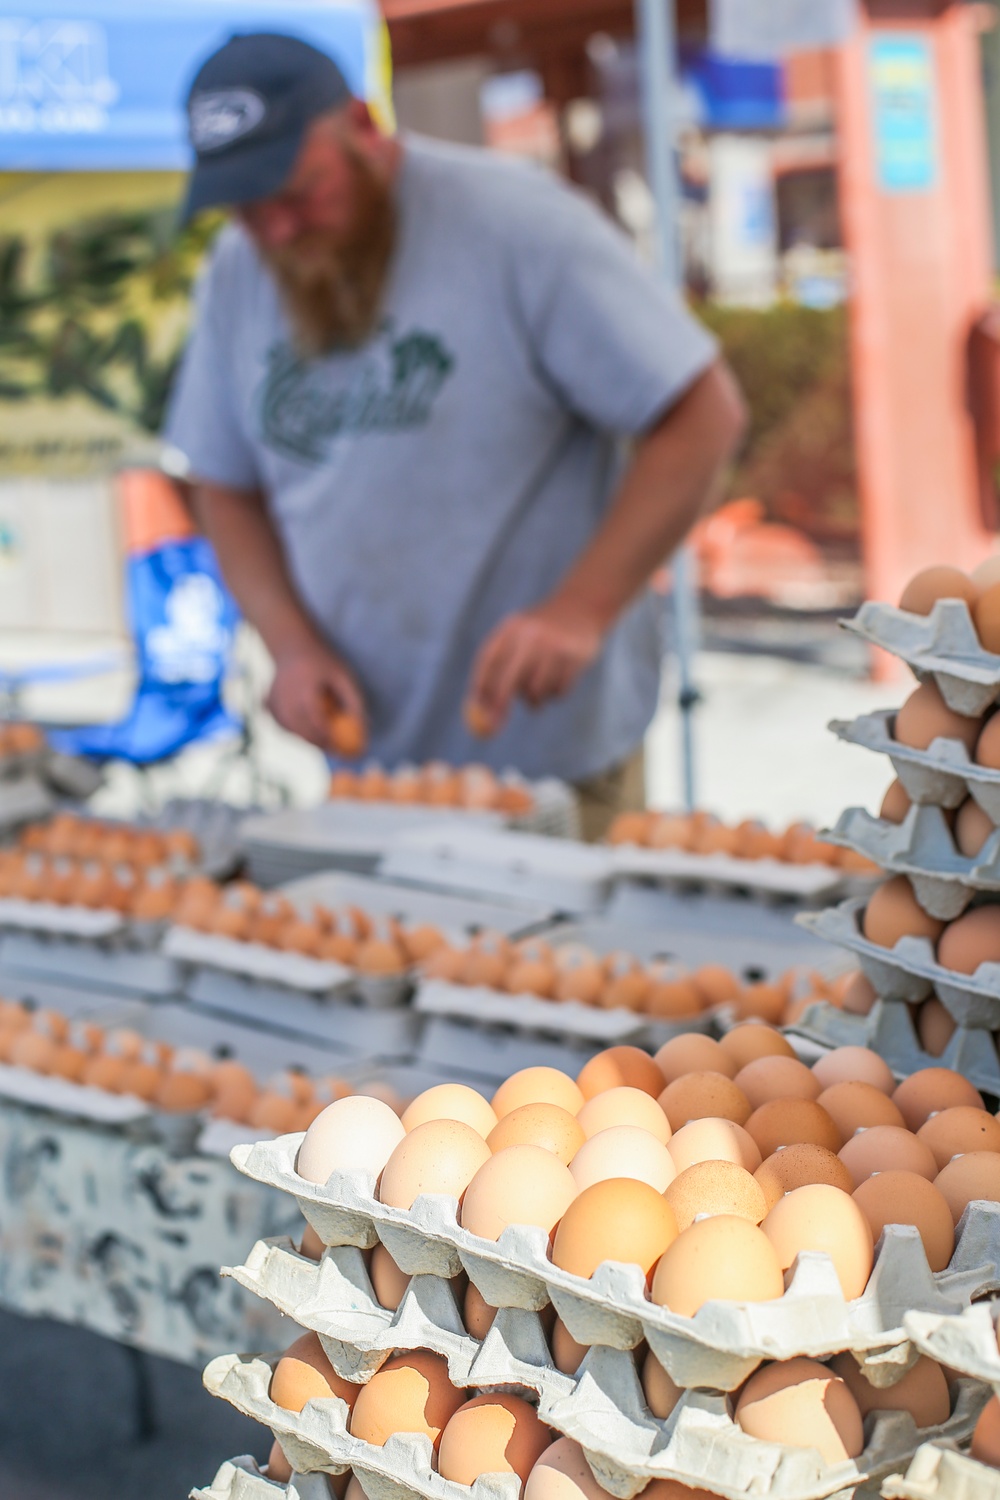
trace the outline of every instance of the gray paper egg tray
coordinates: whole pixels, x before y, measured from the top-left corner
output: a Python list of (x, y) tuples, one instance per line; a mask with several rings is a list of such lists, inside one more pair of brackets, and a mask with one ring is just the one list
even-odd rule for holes
[(997, 1319), (1000, 1314), (1000, 1302), (978, 1302), (953, 1314), (935, 1314), (917, 1310), (909, 1312), (904, 1321), (910, 1338), (919, 1351), (955, 1370), (959, 1375), (987, 1383), (995, 1394), (1000, 1394), (1000, 1350), (998, 1346)]
[(847, 873), (827, 864), (795, 864), (770, 858), (756, 860), (718, 854), (700, 855), (677, 849), (659, 849), (627, 844), (612, 846), (613, 863), (617, 875), (623, 879), (641, 879), (684, 886), (704, 887), (707, 891), (729, 894), (734, 888), (762, 901), (794, 901), (813, 902), (842, 894), (850, 878)]
[(218, 1470), (210, 1486), (190, 1491), (190, 1500), (332, 1500), (325, 1475), (319, 1473), (295, 1474), (287, 1484), (281, 1484), (266, 1477), (251, 1456), (241, 1456), (226, 1462)]
[(942, 738), (934, 740), (928, 750), (922, 751), (901, 744), (894, 739), (892, 733), (896, 710), (881, 710), (861, 716), (851, 721), (832, 720), (828, 727), (839, 739), (888, 756), (903, 787), (914, 802), (935, 805), (949, 809), (955, 808), (971, 795), (995, 823), (1000, 823), (1000, 772), (976, 765), (961, 742)]
[(0, 833), (5, 833), (24, 825), (49, 816), (55, 811), (56, 798), (35, 773), (25, 773), (8, 779), (0, 773)]
[(801, 914), (797, 919), (807, 930), (854, 953), (863, 972), (880, 995), (915, 1003), (936, 994), (960, 1026), (1000, 1029), (1000, 964), (982, 964), (972, 976), (946, 969), (937, 962), (933, 946), (928, 939), (911, 936), (902, 937), (891, 950), (875, 944), (863, 936), (859, 923), (866, 902), (856, 899), (816, 913)]
[(920, 680), (933, 680), (949, 707), (957, 713), (972, 717), (983, 715), (1000, 696), (1000, 657), (982, 649), (966, 602), (959, 600), (938, 600), (928, 616), (916, 615), (881, 602), (865, 602), (853, 619), (840, 621), (842, 627), (906, 662)]
[(23, 974), (57, 979), (73, 985), (156, 997), (180, 993), (182, 975), (179, 966), (147, 941), (141, 944), (138, 939), (145, 936), (140, 928), (120, 926), (103, 938), (10, 929), (0, 934), (0, 967)]
[(1000, 1500), (1000, 1471), (951, 1448), (932, 1443), (925, 1443), (917, 1450), (905, 1474), (890, 1475), (883, 1484), (881, 1493), (885, 1500)]
[(969, 859), (957, 852), (951, 832), (940, 807), (919, 804), (912, 807), (901, 825), (876, 818), (860, 807), (845, 810), (833, 830), (824, 835), (834, 842), (857, 850), (882, 866), (889, 873), (909, 876), (919, 903), (929, 914), (947, 922), (961, 914), (979, 891), (1000, 892), (1000, 827), (991, 835), (978, 856)]
[(964, 1219), (954, 1256), (946, 1272), (930, 1273), (918, 1233), (909, 1226), (890, 1226), (865, 1293), (852, 1304), (845, 1301), (831, 1263), (823, 1255), (800, 1255), (782, 1298), (766, 1303), (708, 1302), (692, 1319), (651, 1303), (640, 1267), (606, 1263), (588, 1281), (555, 1267), (548, 1257), (548, 1238), (541, 1229), (511, 1225), (496, 1243), (474, 1236), (458, 1224), (455, 1199), (427, 1195), (406, 1212), (377, 1202), (372, 1180), (360, 1173), (335, 1174), (326, 1186), (307, 1183), (293, 1171), (301, 1135), (286, 1135), (274, 1141), (235, 1148), (231, 1160), (247, 1176), (292, 1194), (324, 1244), (369, 1248), (380, 1240), (405, 1274), (450, 1278), (464, 1270), (489, 1306), (539, 1310), (551, 1301), (576, 1342), (631, 1350), (645, 1338), (677, 1385), (734, 1389), (762, 1359), (808, 1354), (819, 1357), (846, 1349), (868, 1352), (872, 1368), (907, 1364), (901, 1331), (903, 1313), (916, 1305), (951, 1312), (1000, 1284), (1000, 1205), (982, 1206)]
[[(632, 1500), (654, 1476), (694, 1487), (709, 1485), (714, 1493), (735, 1500), (767, 1492), (787, 1500), (821, 1500), (904, 1465), (922, 1439), (961, 1437), (970, 1432), (987, 1393), (971, 1382), (960, 1384), (953, 1414), (944, 1427), (918, 1432), (907, 1413), (879, 1413), (868, 1423), (866, 1448), (857, 1460), (829, 1467), (815, 1451), (762, 1442), (744, 1433), (733, 1420), (726, 1396), (688, 1391), (665, 1424), (648, 1417), (634, 1370), (631, 1393), (610, 1395), (597, 1380), (585, 1377), (578, 1392), (546, 1411), (546, 1418), (581, 1444), (598, 1482), (619, 1500)], [(274, 1405), (267, 1393), (274, 1360), (230, 1355), (213, 1360), (203, 1375), (206, 1388), (274, 1431), (290, 1463), (296, 1470), (341, 1473), (351, 1467), (374, 1500), (389, 1500), (389, 1484), (401, 1500), (516, 1500), (520, 1486), (517, 1475), (482, 1475), (471, 1487), (448, 1481), (433, 1469), (431, 1443), (424, 1435), (396, 1433), (380, 1448), (351, 1437), (347, 1429), (347, 1405), (337, 1399), (309, 1402), (299, 1414)], [(603, 1457), (599, 1450), (609, 1429), (624, 1430), (631, 1429), (631, 1461), (628, 1469)]]

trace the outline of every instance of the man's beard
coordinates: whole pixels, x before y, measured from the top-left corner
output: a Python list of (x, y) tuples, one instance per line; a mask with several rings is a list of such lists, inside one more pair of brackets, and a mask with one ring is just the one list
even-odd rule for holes
[(276, 278), (299, 351), (308, 358), (363, 345), (377, 325), (396, 237), (395, 205), (391, 189), (360, 154), (351, 153), (355, 175), (356, 213), (349, 235), (334, 236), (316, 231), (306, 233), (285, 247), (261, 251), (264, 258)]

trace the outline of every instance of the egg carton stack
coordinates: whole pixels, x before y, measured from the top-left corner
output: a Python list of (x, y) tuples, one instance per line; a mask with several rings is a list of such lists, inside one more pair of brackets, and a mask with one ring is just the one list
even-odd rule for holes
[[(1000, 891), (1000, 771), (981, 763), (983, 735), (992, 740), (1000, 726), (995, 710), (1000, 694), (1000, 657), (982, 648), (965, 598), (939, 598), (923, 615), (877, 603), (866, 603), (846, 628), (909, 664), (921, 684), (900, 710), (869, 713), (849, 723), (835, 721), (830, 728), (843, 740), (885, 755), (897, 776), (878, 818), (859, 808), (848, 808), (826, 838), (873, 861), (892, 877), (911, 911), (888, 945), (874, 940), (865, 900), (857, 897), (797, 919), (812, 933), (853, 953), (875, 996), (868, 1014), (849, 1017), (819, 1005), (805, 1014), (796, 1029), (812, 1039), (832, 1046), (860, 1040), (882, 1054), (899, 1076), (942, 1063), (963, 1073), (989, 1094), (1000, 1094), (1000, 1067), (994, 1034), (1000, 1031), (1000, 963), (984, 962), (965, 972), (938, 959), (938, 938), (973, 908), (995, 904)], [(943, 952), (951, 956), (961, 940), (955, 927)], [(929, 1026), (919, 1006), (932, 1009), (936, 1023)]]

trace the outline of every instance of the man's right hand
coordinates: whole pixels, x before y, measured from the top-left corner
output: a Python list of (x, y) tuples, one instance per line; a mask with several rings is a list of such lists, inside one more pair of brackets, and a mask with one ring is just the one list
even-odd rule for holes
[(338, 709), (350, 715), (363, 726), (367, 725), (364, 700), (352, 673), (334, 653), (319, 643), (313, 645), (300, 645), (276, 657), (274, 678), (266, 704), (278, 723), (287, 730), (309, 741), (325, 751), (331, 751), (331, 719)]

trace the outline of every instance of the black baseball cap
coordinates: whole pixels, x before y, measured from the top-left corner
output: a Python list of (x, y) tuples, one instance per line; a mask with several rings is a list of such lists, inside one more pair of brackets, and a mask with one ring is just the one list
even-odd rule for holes
[(353, 95), (343, 74), (332, 58), (301, 39), (287, 34), (255, 33), (234, 35), (199, 68), (186, 100), (190, 139), (197, 157), (189, 185), (181, 222), (185, 222), (204, 208), (252, 202), (278, 192), (291, 171), (308, 126), (318, 115), (345, 105)]

